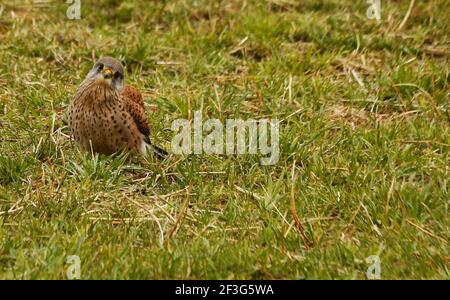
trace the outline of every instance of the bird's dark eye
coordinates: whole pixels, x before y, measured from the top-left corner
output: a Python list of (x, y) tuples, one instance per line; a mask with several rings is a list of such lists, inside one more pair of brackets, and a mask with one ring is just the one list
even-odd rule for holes
[(97, 67), (100, 72), (103, 68), (105, 66), (101, 63), (99, 63)]

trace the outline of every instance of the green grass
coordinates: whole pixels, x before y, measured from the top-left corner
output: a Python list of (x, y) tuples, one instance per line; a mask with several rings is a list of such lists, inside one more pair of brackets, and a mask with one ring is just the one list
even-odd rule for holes
[[(366, 279), (367, 256), (380, 255), (382, 279), (450, 279), (449, 228), (449, 61), (450, 51), (447, 0), (416, 1), (403, 29), (398, 30), (411, 1), (381, 1), (382, 21), (370, 20), (366, 17), (367, 1), (283, 1), (188, 1), (95, 1), (82, 0), (81, 20), (67, 20), (65, 3), (41, 9), (15, 1), (4, 2), (0, 24), (0, 279), (66, 279), (67, 257), (74, 254), (81, 258), (81, 279), (356, 279)], [(126, 62), (127, 81), (143, 91), (155, 140), (168, 149), (174, 133), (170, 129), (173, 119), (193, 117), (193, 111), (203, 108), (203, 118), (271, 118), (284, 119), (280, 128), (280, 161), (274, 166), (259, 166), (259, 156), (195, 156), (189, 159), (174, 155), (163, 162), (150, 158), (98, 157), (79, 152), (67, 134), (66, 109), (72, 95), (94, 61), (102, 55), (112, 55)], [(290, 203), (292, 188), (296, 210), (311, 246), (307, 248), (295, 226)]]

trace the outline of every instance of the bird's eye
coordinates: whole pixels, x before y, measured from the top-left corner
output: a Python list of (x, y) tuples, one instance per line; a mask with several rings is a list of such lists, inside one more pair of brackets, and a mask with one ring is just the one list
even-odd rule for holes
[(104, 66), (101, 62), (100, 65), (99, 63), (97, 67), (100, 72), (103, 68)]

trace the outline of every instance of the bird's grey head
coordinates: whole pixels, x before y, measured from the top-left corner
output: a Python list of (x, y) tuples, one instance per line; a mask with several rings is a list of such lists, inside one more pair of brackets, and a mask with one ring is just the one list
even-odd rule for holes
[(89, 72), (86, 77), (87, 80), (95, 80), (118, 91), (122, 90), (124, 83), (124, 69), (121, 62), (114, 58), (110, 57), (102, 57), (95, 63), (93, 67)]

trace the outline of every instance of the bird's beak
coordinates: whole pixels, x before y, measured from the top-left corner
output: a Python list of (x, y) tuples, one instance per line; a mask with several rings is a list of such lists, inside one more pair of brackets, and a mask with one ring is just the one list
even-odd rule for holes
[(112, 68), (106, 67), (100, 72), (103, 74), (103, 78), (105, 79), (109, 79), (113, 77), (112, 76), (113, 73), (111, 69)]

